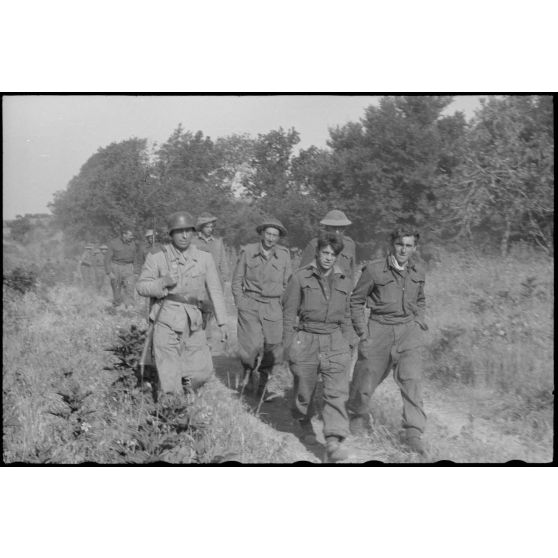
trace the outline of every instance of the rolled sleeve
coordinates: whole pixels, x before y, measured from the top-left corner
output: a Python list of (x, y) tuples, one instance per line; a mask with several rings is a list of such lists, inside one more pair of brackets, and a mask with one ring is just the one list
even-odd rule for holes
[(289, 346), (295, 334), (295, 325), (301, 301), (301, 291), (300, 282), (296, 274), (288, 282), (283, 298), (283, 342), (285, 347)]

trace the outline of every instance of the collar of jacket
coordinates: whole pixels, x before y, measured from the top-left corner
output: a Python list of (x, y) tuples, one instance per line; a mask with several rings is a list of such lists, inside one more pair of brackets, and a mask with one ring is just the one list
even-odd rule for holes
[[(398, 271), (392, 264), (390, 260), (390, 259), (392, 255), (393, 254), (389, 253), (386, 258), (385, 262), (384, 271), (388, 271), (388, 269), (393, 269), (397, 271)], [(416, 263), (413, 258), (409, 258), (407, 265), (407, 268), (416, 272), (417, 271), (416, 264)]]
[[(252, 256), (255, 257), (260, 255), (265, 258), (266, 258), (262, 242), (260, 240), (258, 251)], [(275, 258), (279, 257), (277, 255), (277, 251), (276, 246), (274, 246), (268, 251), (269, 254), (269, 258), (275, 257)]]
[[(309, 273), (315, 275), (318, 277), (324, 277), (319, 273), (318, 269), (318, 265), (315, 259), (309, 264), (308, 265), (308, 270), (311, 272)], [(332, 274), (335, 275), (339, 275), (343, 278), (345, 276), (343, 270), (336, 264), (334, 264), (332, 270)]]
[(175, 248), (173, 244), (171, 243), (168, 248), (170, 256), (174, 259), (180, 260), (181, 259), (187, 260), (188, 259), (192, 259), (193, 261), (197, 261), (199, 252), (198, 248), (193, 244), (191, 243), (187, 249), (183, 252), (182, 252)]
[(214, 239), (213, 235), (207, 236), (205, 236), (200, 232), (197, 233), (198, 238), (206, 242), (209, 242), (213, 240)]

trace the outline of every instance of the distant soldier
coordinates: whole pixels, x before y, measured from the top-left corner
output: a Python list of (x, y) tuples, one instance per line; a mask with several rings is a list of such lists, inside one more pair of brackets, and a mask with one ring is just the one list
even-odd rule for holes
[(213, 365), (209, 348), (202, 327), (202, 314), (200, 310), (208, 299), (212, 302), (223, 342), (227, 340), (226, 311), (222, 290), (213, 259), (208, 253), (199, 250), (191, 241), (196, 227), (193, 217), (185, 211), (180, 211), (168, 216), (168, 227), (171, 243), (162, 245), (148, 253), (136, 286), (140, 296), (153, 297), (155, 301), (151, 309), (150, 318), (154, 323), (153, 350), (162, 391), (168, 393), (181, 394), (184, 388), (193, 390), (209, 379), (213, 373)]
[(135, 279), (135, 274), (139, 273), (140, 268), (141, 254), (137, 246), (133, 241), (133, 232), (129, 229), (124, 229), (121, 234), (121, 237), (113, 240), (108, 244), (108, 249), (105, 256), (105, 270), (110, 279), (111, 285), (113, 292), (113, 305), (117, 307), (124, 303), (125, 307), (133, 307), (134, 299), (133, 290)]
[(196, 224), (196, 234), (193, 239), (193, 243), (201, 250), (211, 253), (214, 259), (222, 284), (229, 280), (229, 268), (224, 244), (221, 238), (214, 236), (214, 232), (217, 220), (218, 219), (209, 213), (205, 212), (198, 217)]
[[(352, 223), (341, 210), (332, 210), (326, 214), (320, 223), (325, 231), (336, 233), (343, 242), (343, 251), (338, 256), (336, 264), (342, 269), (354, 280), (356, 268), (356, 250), (354, 241), (344, 233), (345, 229)], [(306, 247), (302, 254), (299, 266), (304, 267), (314, 260), (316, 251), (317, 238), (313, 238)]]
[[(292, 272), (289, 250), (285, 247), (277, 244), (280, 237), (286, 236), (287, 232), (281, 222), (273, 218), (267, 218), (255, 230), (262, 236), (259, 242), (247, 245), (242, 248), (233, 274), (231, 286), (233, 295), (238, 311), (238, 325), (237, 329), (240, 358), (245, 371), (245, 378), (252, 373), (260, 356), (259, 376), (254, 374), (253, 380), (256, 393), (262, 395), (274, 366), (283, 363), (283, 352), (282, 341), (283, 331), (281, 298)], [(269, 401), (274, 396), (270, 394)]]
[[(411, 450), (421, 454), (425, 453), (421, 437), (424, 431), (426, 419), (422, 399), (422, 366), (420, 348), (425, 345), (424, 331), (428, 329), (425, 320), (425, 271), (413, 260), (420, 234), (412, 229), (400, 228), (392, 233), (390, 251), (387, 257), (373, 261), (365, 267), (351, 296), (350, 304), (353, 326), (360, 339), (359, 354), (351, 387), (349, 410), (351, 414), (351, 430), (356, 434), (364, 432), (368, 424), (370, 400), (376, 388), (387, 376), (393, 366), (395, 380), (400, 389), (403, 402), (403, 441)], [(366, 325), (364, 306), (370, 308), (370, 317)]]
[(91, 243), (87, 243), (83, 252), (79, 260), (79, 269), (83, 287), (86, 288), (93, 288), (95, 281), (94, 258), (94, 250), (95, 246)]
[(323, 379), (323, 417), (328, 461), (340, 461), (348, 457), (348, 452), (342, 443), (349, 433), (349, 420), (346, 407), (349, 396), (349, 380), (346, 369), (350, 360), (350, 346), (357, 341), (351, 323), (349, 304), (352, 282), (350, 276), (335, 264), (343, 248), (343, 243), (337, 234), (324, 232), (318, 237), (314, 261), (295, 272), (287, 287), (284, 297), (284, 346), (294, 378), (293, 415), (299, 421), (304, 441), (316, 442), (311, 423), (312, 402), (320, 373)]
[(155, 238), (155, 232), (151, 229), (147, 229), (144, 236), (144, 240), (140, 246), (141, 260), (142, 266), (145, 261), (148, 252), (156, 247)]
[(95, 278), (95, 284), (97, 292), (100, 293), (102, 292), (105, 284), (106, 275), (105, 270), (105, 258), (108, 247), (106, 244), (101, 244), (99, 248), (94, 250), (93, 255), (93, 266)]

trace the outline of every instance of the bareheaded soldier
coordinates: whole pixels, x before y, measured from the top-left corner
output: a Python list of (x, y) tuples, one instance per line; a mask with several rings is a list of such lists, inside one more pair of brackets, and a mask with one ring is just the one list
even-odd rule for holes
[(113, 291), (113, 305), (117, 307), (124, 303), (125, 306), (133, 307), (134, 302), (133, 291), (135, 277), (139, 272), (141, 265), (141, 254), (138, 247), (134, 241), (134, 237), (133, 233), (130, 229), (124, 228), (121, 232), (121, 236), (109, 242), (107, 251), (105, 255), (105, 270), (110, 279), (111, 286)]
[[(352, 279), (354, 279), (356, 262), (356, 252), (354, 240), (344, 234), (345, 229), (352, 223), (341, 210), (332, 210), (326, 214), (320, 223), (324, 231), (333, 233), (339, 236), (343, 243), (343, 249), (337, 258), (336, 265), (342, 269)], [(317, 237), (312, 239), (303, 251), (300, 262), (299, 267), (304, 267), (313, 261), (315, 257), (317, 241)]]
[(150, 319), (154, 323), (153, 350), (162, 391), (179, 395), (185, 389), (195, 389), (208, 380), (213, 374), (212, 358), (202, 326), (202, 314), (200, 309), (209, 298), (213, 305), (223, 341), (227, 340), (226, 312), (223, 293), (213, 259), (209, 253), (198, 250), (192, 243), (196, 222), (188, 212), (180, 211), (169, 216), (167, 226), (171, 241), (148, 253), (136, 286), (138, 293), (142, 296), (155, 298), (150, 314)]
[[(425, 271), (413, 260), (420, 234), (411, 228), (399, 228), (391, 234), (390, 250), (387, 257), (373, 261), (365, 267), (351, 296), (350, 303), (353, 326), (360, 339), (359, 354), (351, 387), (349, 410), (351, 414), (351, 430), (356, 434), (364, 432), (368, 425), (370, 400), (376, 388), (387, 376), (393, 366), (395, 380), (400, 389), (403, 401), (402, 440), (411, 450), (420, 454), (425, 453), (421, 437), (424, 431), (426, 419), (422, 398), (422, 375), (421, 348), (425, 344), (424, 331), (428, 330), (425, 320)], [(364, 310), (365, 306), (370, 309), (369, 320), (366, 324)]]
[(79, 269), (82, 281), (82, 285), (86, 288), (92, 288), (95, 282), (94, 253), (95, 245), (91, 243), (87, 243), (85, 246), (85, 249), (79, 260)]
[[(246, 374), (255, 369), (259, 354), (261, 361), (259, 369), (259, 378), (254, 377), (256, 394), (262, 395), (274, 366), (283, 363), (283, 349), (282, 345), (283, 329), (283, 317), (281, 299), (292, 271), (289, 250), (277, 243), (280, 237), (286, 236), (287, 232), (281, 222), (274, 218), (267, 218), (256, 229), (261, 238), (259, 242), (247, 245), (241, 249), (232, 279), (232, 292), (238, 311), (238, 325), (237, 329), (240, 358)], [(270, 401), (274, 394), (265, 399)]]
[(318, 238), (314, 260), (309, 264), (297, 270), (288, 284), (284, 298), (284, 346), (294, 378), (293, 416), (299, 421), (303, 441), (314, 444), (315, 438), (311, 423), (312, 401), (320, 373), (323, 381), (323, 417), (328, 461), (335, 462), (348, 458), (348, 452), (342, 443), (349, 433), (349, 420), (346, 407), (349, 395), (349, 380), (346, 371), (350, 358), (350, 347), (355, 341), (355, 336), (351, 323), (349, 301), (353, 280), (335, 263), (343, 249), (343, 240), (334, 233), (322, 232)]

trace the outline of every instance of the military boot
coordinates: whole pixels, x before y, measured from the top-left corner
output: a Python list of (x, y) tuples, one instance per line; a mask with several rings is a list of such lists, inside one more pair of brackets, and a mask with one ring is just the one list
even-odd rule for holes
[(368, 421), (366, 416), (362, 415), (355, 415), (350, 418), (350, 432), (355, 436), (363, 436), (367, 433), (368, 425), (369, 427)]
[(336, 436), (327, 436), (326, 439), (326, 452), (327, 462), (333, 463), (345, 460), (349, 457), (349, 453), (347, 449), (343, 444), (343, 439)]
[(420, 455), (425, 456), (426, 452), (424, 445), (420, 436), (415, 434), (415, 435), (406, 436), (404, 440), (405, 444), (409, 450)]
[(311, 445), (312, 444), (316, 444), (317, 442), (316, 436), (313, 429), (310, 419), (302, 419), (297, 421), (299, 426), (299, 432), (300, 438), (303, 443)]

